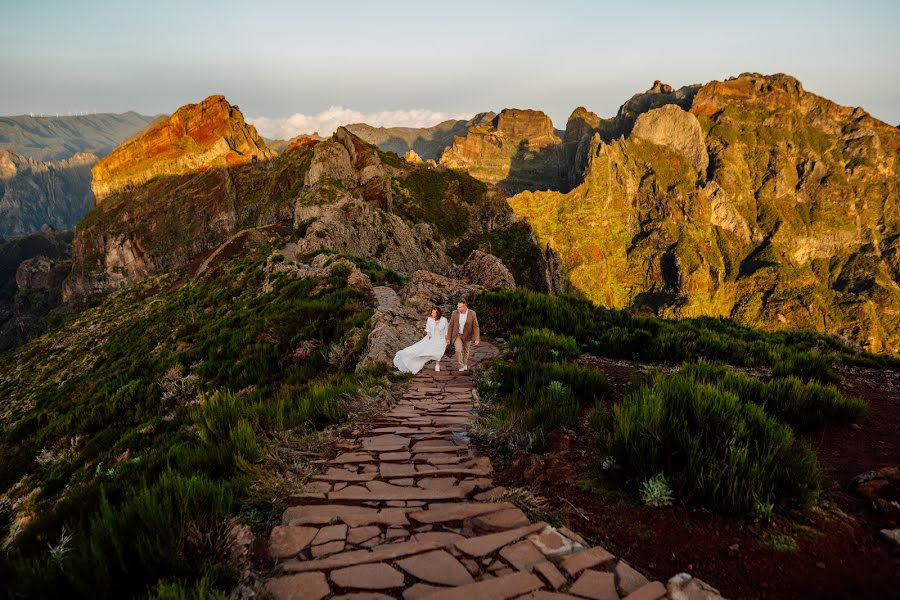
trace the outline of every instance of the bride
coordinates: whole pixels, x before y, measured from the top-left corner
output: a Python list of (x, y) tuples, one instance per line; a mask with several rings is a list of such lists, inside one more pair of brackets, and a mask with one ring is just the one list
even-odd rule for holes
[(443, 317), (441, 308), (434, 307), (426, 322), (425, 330), (426, 336), (414, 344), (397, 352), (394, 359), (394, 364), (400, 371), (414, 373), (419, 372), (428, 361), (435, 360), (435, 371), (440, 371), (439, 361), (443, 357), (447, 344), (448, 320)]

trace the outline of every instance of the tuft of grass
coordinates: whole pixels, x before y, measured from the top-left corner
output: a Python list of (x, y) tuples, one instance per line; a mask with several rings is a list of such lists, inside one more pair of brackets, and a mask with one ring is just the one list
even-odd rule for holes
[(727, 514), (750, 515), (757, 502), (771, 502), (778, 508), (790, 506), (807, 507), (816, 499), (820, 488), (820, 479), (813, 451), (793, 436), (792, 430), (765, 413), (759, 406), (741, 401), (735, 394), (698, 381), (684, 372), (666, 375), (656, 373), (640, 387), (628, 394), (620, 405), (614, 408), (609, 429), (597, 432), (605, 450), (632, 480), (643, 481), (659, 473), (666, 473), (675, 494), (681, 501), (700, 505)]
[(580, 349), (575, 339), (569, 336), (558, 334), (547, 328), (536, 329), (528, 328), (510, 338), (510, 345), (516, 352), (517, 358), (522, 361), (540, 362), (559, 361), (569, 360), (580, 356)]
[(826, 385), (839, 383), (840, 379), (834, 369), (828, 356), (815, 351), (797, 352), (791, 353), (784, 359), (775, 363), (772, 374), (775, 378), (795, 377), (805, 382), (815, 382)]
[(867, 413), (868, 406), (863, 400), (856, 398), (845, 398), (836, 388), (811, 382), (807, 384), (793, 376), (764, 382), (755, 377), (732, 371), (723, 366), (703, 361), (682, 365), (680, 372), (698, 382), (714, 385), (717, 389), (733, 393), (743, 401), (752, 403), (761, 407), (769, 414), (789, 425), (797, 432), (810, 432), (825, 426), (857, 421)]

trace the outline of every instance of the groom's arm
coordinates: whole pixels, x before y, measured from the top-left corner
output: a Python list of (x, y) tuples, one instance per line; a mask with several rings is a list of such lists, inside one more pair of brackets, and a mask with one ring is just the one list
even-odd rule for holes
[(472, 316), (474, 317), (473, 322), (473, 330), (474, 344), (477, 346), (480, 342), (480, 329), (478, 321), (477, 314), (473, 310)]

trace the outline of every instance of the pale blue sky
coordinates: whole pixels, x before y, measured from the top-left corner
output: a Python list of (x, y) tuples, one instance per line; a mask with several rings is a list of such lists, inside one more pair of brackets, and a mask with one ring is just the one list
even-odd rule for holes
[(895, 33), (900, 17), (899, 0), (695, 2), (599, 2), (558, 0), (545, 2), (323, 0), (319, 2), (243, 1), (18, 1), (2, 0), (0, 43), (0, 115), (84, 110), (162, 113), (214, 93), (223, 93), (249, 116), (282, 117), (297, 113), (313, 114), (338, 105), (366, 114), (390, 110), (426, 109), (455, 116), (511, 106), (546, 110), (560, 128), (574, 106), (583, 105), (606, 117), (626, 99), (659, 79), (676, 86), (725, 78), (745, 71), (786, 72), (797, 76), (808, 89), (846, 105), (860, 106), (892, 124), (900, 123), (900, 37)]

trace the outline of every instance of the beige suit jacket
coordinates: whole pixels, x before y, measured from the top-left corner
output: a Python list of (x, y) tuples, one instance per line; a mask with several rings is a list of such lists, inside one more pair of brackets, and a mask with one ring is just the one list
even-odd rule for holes
[(475, 342), (480, 342), (480, 330), (476, 314), (474, 310), (468, 309), (462, 335), (459, 334), (459, 310), (454, 310), (450, 319), (448, 332), (449, 334), (448, 339), (450, 344), (454, 343), (457, 337), (461, 337), (464, 342), (474, 341)]

